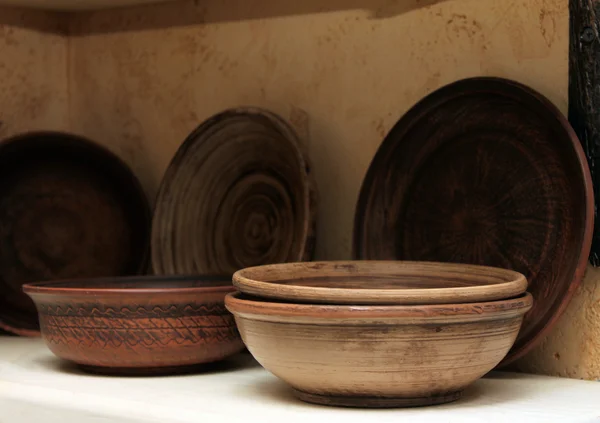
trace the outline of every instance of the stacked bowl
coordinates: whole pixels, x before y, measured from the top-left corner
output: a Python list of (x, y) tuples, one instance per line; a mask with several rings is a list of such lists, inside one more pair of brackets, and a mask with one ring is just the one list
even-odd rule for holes
[(356, 407), (395, 407), (440, 404), (458, 399), (465, 388), (498, 365), (510, 350), (517, 336), (525, 314), (532, 306), (532, 296), (526, 292), (527, 282), (522, 274), (509, 270), (480, 266), (443, 263), (388, 261), (348, 261), (277, 264), (247, 268), (234, 273), (233, 282), (239, 291), (228, 294), (224, 303), (234, 316), (241, 336), (248, 349), (261, 365), (291, 386), (300, 400), (319, 404)]

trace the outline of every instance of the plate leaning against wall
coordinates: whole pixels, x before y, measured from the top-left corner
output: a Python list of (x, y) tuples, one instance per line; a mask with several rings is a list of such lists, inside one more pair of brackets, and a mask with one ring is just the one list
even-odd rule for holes
[(263, 264), (309, 260), (313, 253), (316, 218), (316, 192), (306, 157), (301, 151), (299, 138), (286, 122), (271, 112), (256, 108), (237, 108), (224, 111), (206, 120), (185, 140), (170, 164), (159, 189), (152, 230), (152, 262), (155, 272), (161, 274), (203, 274), (230, 275), (242, 268)]
[(0, 328), (19, 335), (39, 335), (38, 315), (34, 303), (22, 290), (23, 283), (60, 279), (142, 274), (147, 268), (151, 219), (149, 206), (141, 185), (127, 165), (111, 152), (98, 144), (73, 134), (54, 132), (31, 132), (15, 136), (0, 143)]
[(485, 77), (462, 80), (446, 86), (427, 96), (404, 115), (388, 134), (371, 163), (361, 189), (355, 217), (353, 254), (355, 259), (400, 260), (454, 262), (485, 265), (516, 270), (527, 277), (535, 305), (527, 315), (514, 347), (502, 364), (509, 364), (530, 351), (560, 316), (583, 277), (590, 249), (593, 223), (593, 195), (589, 169), (579, 141), (566, 119), (550, 101), (526, 86), (509, 80)]

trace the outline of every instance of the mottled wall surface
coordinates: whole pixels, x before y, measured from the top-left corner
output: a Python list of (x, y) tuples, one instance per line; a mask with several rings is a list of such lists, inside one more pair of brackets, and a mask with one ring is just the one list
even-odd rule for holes
[(528, 372), (583, 379), (600, 380), (600, 269), (589, 267), (582, 286), (577, 291), (568, 308), (553, 330), (544, 340), (540, 346), (518, 363), (517, 369)]
[(318, 258), (349, 258), (354, 207), (362, 178), (380, 142), (397, 119), (421, 97), (444, 84), (467, 76), (494, 75), (513, 78), (537, 88), (566, 111), (567, 89), (568, 13), (566, 1), (476, 0), (436, 1), (408, 0), (309, 0), (300, 2), (267, 0), (205, 0), (82, 14), (73, 20), (71, 29), (72, 128), (111, 145), (132, 164), (151, 194), (155, 193), (166, 166), (183, 139), (201, 121), (224, 108), (245, 104), (264, 106), (292, 121), (305, 138), (321, 194), (317, 252)]
[(68, 41), (67, 36), (68, 22), (65, 16), (60, 14), (0, 7), (0, 139), (23, 131), (41, 129), (68, 130), (68, 88), (67, 69)]
[[(350, 257), (352, 221), (360, 183), (379, 144), (397, 119), (424, 95), (445, 84), (461, 78), (480, 75), (501, 76), (521, 81), (548, 96), (565, 113), (567, 106), (568, 2), (559, 0), (309, 0), (301, 2), (266, 0), (198, 0), (70, 15), (68, 56), (65, 51), (65, 39), (53, 31), (20, 30), (28, 42), (11, 50), (23, 69), (36, 62), (37, 68), (29, 70), (27, 88), (0, 98), (0, 104), (16, 104), (12, 130), (43, 125), (62, 127), (67, 116), (70, 129), (108, 145), (130, 163), (153, 198), (168, 163), (185, 137), (204, 119), (228, 107), (247, 105), (264, 106), (290, 120), (305, 140), (321, 194), (317, 249), (317, 259), (341, 259)], [(523, 370), (574, 377), (600, 378), (600, 287), (600, 271), (589, 270), (585, 282), (561, 322), (544, 344), (518, 365)], [(35, 119), (25, 119), (32, 105), (43, 104)], [(31, 100), (44, 97), (41, 93), (53, 92), (53, 104)], [(0, 91), (18, 84), (1, 82)], [(30, 46), (37, 60), (28, 62)], [(6, 71), (0, 56), (0, 76)], [(68, 69), (62, 74), (62, 59)], [(68, 93), (69, 107), (64, 111)]]

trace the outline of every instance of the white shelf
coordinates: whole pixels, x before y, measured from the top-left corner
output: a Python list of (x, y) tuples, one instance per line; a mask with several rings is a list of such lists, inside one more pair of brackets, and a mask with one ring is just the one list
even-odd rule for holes
[(600, 422), (600, 383), (511, 373), (494, 373), (479, 381), (466, 392), (463, 399), (451, 404), (424, 408), (379, 410), (346, 409), (311, 405), (296, 400), (285, 385), (254, 362), (249, 354), (243, 354), (207, 373), (186, 376), (121, 378), (87, 375), (56, 358), (46, 349), (41, 340), (0, 336), (0, 421), (14, 423), (45, 422), (43, 423), (156, 422), (299, 423), (329, 421), (343, 421), (347, 423), (363, 423), (370, 420), (379, 423), (462, 422), (492, 423), (497, 422), (561, 422)]
[(74, 11), (97, 10), (154, 3), (158, 3), (177, 0), (0, 0), (0, 6), (9, 6), (36, 9), (52, 10), (59, 11)]

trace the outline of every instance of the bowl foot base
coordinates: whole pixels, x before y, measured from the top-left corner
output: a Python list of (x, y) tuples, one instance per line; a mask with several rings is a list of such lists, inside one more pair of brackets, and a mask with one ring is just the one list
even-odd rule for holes
[(78, 364), (77, 367), (88, 373), (110, 376), (161, 376), (192, 373), (201, 373), (211, 369), (211, 365), (215, 365), (212, 363), (207, 363), (205, 364), (200, 364), (177, 366), (151, 367), (111, 367), (97, 366)]
[(387, 408), (410, 407), (424, 406), (441, 404), (451, 402), (459, 399), (462, 395), (462, 391), (454, 392), (441, 395), (414, 398), (398, 397), (374, 397), (352, 396), (342, 396), (313, 394), (294, 389), (294, 393), (296, 397), (303, 401), (316, 404), (332, 406), (363, 408)]

